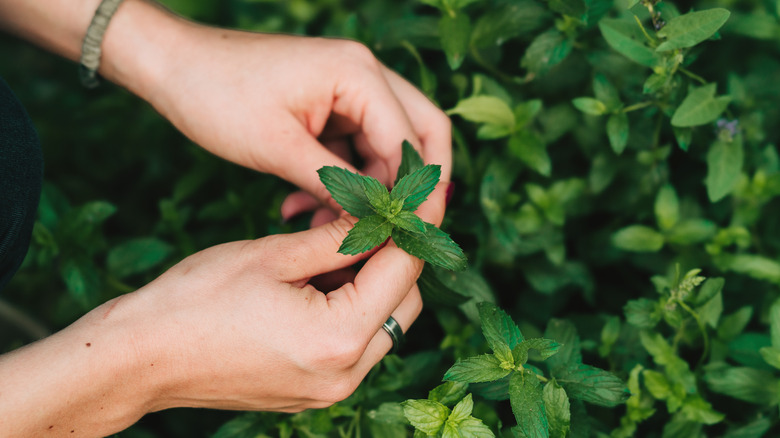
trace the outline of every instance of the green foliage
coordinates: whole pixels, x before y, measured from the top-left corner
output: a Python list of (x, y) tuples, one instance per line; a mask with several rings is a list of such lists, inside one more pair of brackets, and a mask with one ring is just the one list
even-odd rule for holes
[(342, 242), (337, 252), (350, 255), (359, 254), (376, 247), (392, 236), (395, 243), (406, 252), (434, 265), (453, 270), (461, 270), (466, 268), (466, 258), (459, 246), (445, 233), (432, 224), (423, 221), (413, 213), (436, 187), (441, 173), (440, 166), (432, 164), (421, 166), (422, 159), (408, 142), (404, 142), (402, 162), (400, 166), (396, 184), (391, 191), (373, 177), (359, 175), (348, 170), (328, 165), (318, 170), (321, 180), (333, 198), (348, 212), (359, 219)]
[[(777, 437), (780, 378), (780, 232), (780, 126), (780, 81), (780, 5), (777, 1), (521, 0), (376, 0), (338, 2), (331, 0), (163, 1), (177, 12), (217, 25), (256, 31), (345, 37), (363, 42), (390, 68), (410, 80), (453, 119), (454, 192), (443, 225), (469, 257), (465, 271), (453, 272), (427, 264), (418, 283), (426, 305), (399, 357), (391, 354), (372, 370), (353, 396), (329, 408), (291, 415), (178, 410), (150, 415), (119, 437), (422, 437), (429, 428), (442, 436)], [(144, 103), (109, 84), (91, 92), (80, 88), (73, 65), (22, 46), (17, 40), (1, 40), (0, 73), (29, 109), (45, 148), (47, 178), (29, 257), (1, 297), (54, 332), (96, 305), (142, 286), (187, 254), (218, 243), (304, 229), (308, 216), (281, 223), (278, 206), (293, 188), (275, 178), (232, 166), (194, 147)], [(459, 255), (441, 250), (448, 240), (423, 223), (422, 228), (442, 245), (428, 245), (414, 212), (436, 171), (431, 167), (408, 183), (403, 204), (381, 185), (334, 168), (321, 174), (336, 200), (362, 223), (346, 248), (359, 252), (388, 238), (443, 264), (459, 261)], [(33, 340), (23, 329), (2, 325), (0, 341), (6, 351)], [(394, 186), (425, 165), (419, 157), (405, 154)], [(431, 409), (429, 422), (413, 423), (415, 404)]]

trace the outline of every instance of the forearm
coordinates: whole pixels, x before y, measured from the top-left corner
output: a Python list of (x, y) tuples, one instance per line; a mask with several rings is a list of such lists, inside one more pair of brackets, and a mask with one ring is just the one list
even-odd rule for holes
[(124, 320), (120, 309), (109, 310), (116, 300), (98, 308), (66, 329), (50, 337), (0, 357), (0, 436), (7, 437), (59, 436), (78, 437), (101, 437), (120, 431), (132, 424), (153, 407), (149, 405), (152, 374), (141, 366), (140, 355), (143, 350), (137, 345), (138, 337), (127, 335), (133, 327)]
[[(175, 50), (181, 29), (186, 27), (185, 21), (165, 10), (155, 3), (145, 0), (124, 0), (108, 25), (101, 47), (103, 52), (99, 72), (103, 77), (116, 83), (145, 98), (155, 93), (154, 87), (166, 73), (166, 61)], [(60, 0), (40, 1), (18, 0), (0, 0), (0, 29), (37, 45), (51, 52), (76, 62), (80, 59), (83, 40), (100, 0)]]

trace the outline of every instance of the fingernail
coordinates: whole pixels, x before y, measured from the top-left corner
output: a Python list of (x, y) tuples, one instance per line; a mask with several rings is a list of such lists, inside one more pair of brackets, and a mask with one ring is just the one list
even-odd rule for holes
[(448, 206), (453, 196), (454, 190), (454, 182), (450, 182), (447, 187), (446, 192), (445, 201), (445, 205), (447, 205)]

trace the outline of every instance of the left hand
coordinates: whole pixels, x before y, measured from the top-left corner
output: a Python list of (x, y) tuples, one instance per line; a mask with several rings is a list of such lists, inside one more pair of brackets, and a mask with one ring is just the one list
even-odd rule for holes
[[(442, 165), (442, 181), (449, 181), (451, 165), (451, 130), (449, 118), (412, 85), (380, 63), (367, 47), (355, 41), (234, 31), (203, 26), (170, 16), (166, 39), (159, 44), (171, 45), (151, 74), (129, 77), (115, 76), (115, 80), (144, 98), (194, 142), (222, 158), (262, 172), (272, 173), (296, 185), (336, 213), (341, 210), (319, 180), (317, 170), (323, 166), (332, 165), (356, 171), (354, 164), (344, 152), (350, 140), (365, 164), (359, 171), (391, 186), (401, 160), (401, 143), (410, 140), (426, 162)], [(316, 206), (311, 197), (295, 195), (285, 204), (283, 216)], [(121, 51), (107, 34), (105, 54), (108, 66), (112, 65), (111, 50)], [(124, 54), (123, 62), (133, 62)], [(116, 19), (124, 12), (120, 7)]]

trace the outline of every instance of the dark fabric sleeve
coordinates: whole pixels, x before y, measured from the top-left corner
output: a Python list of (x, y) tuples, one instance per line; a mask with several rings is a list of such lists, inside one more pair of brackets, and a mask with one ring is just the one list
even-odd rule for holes
[(38, 138), (31, 121), (25, 110), (4, 81), (0, 77), (0, 291), (4, 287), (19, 268), (27, 252), (40, 196), (43, 170), (43, 158)]

